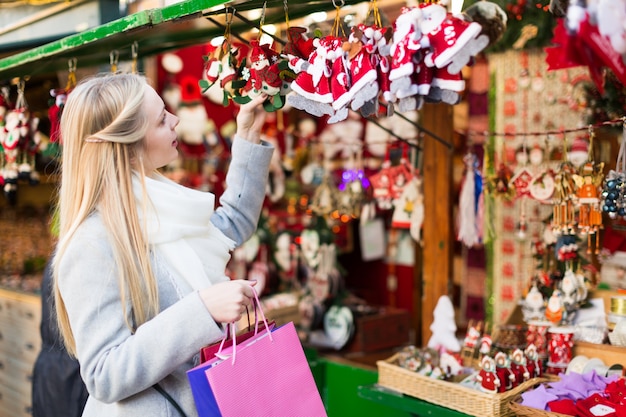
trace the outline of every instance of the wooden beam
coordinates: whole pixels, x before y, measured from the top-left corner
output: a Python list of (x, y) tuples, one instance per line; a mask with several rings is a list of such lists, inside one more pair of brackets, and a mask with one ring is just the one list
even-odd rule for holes
[[(416, 314), (420, 314), (421, 330), (421, 345), (425, 345), (431, 337), (430, 326), (433, 320), (433, 311), (441, 295), (449, 295), (452, 276), (452, 267), (454, 222), (452, 216), (452, 160), (453, 150), (425, 134), (423, 142), (423, 186), (424, 202), (423, 247), (420, 258), (422, 262), (421, 279), (421, 305), (416, 305)], [(424, 104), (420, 114), (420, 125), (447, 141), (452, 143), (453, 135), (453, 115), (452, 106), (442, 103)]]

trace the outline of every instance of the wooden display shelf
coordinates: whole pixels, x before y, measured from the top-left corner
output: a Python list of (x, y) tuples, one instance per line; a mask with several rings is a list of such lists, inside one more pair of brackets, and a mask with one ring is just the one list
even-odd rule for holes
[(583, 355), (589, 358), (596, 358), (600, 359), (608, 366), (615, 364), (620, 364), (626, 368), (626, 347), (617, 346), (606, 344), (595, 344), (587, 342), (578, 341), (574, 343), (573, 355)]

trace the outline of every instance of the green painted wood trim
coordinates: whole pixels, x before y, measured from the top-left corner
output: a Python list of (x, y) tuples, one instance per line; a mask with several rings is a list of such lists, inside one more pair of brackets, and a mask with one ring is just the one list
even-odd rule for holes
[(142, 11), (77, 34), (68, 36), (57, 41), (46, 44), (5, 58), (0, 61), (0, 74), (15, 67), (22, 66), (29, 63), (41, 61), (51, 57), (61, 51), (86, 45), (97, 40), (100, 40), (118, 33), (124, 33), (151, 23), (151, 15), (150, 11)]
[[(119, 52), (119, 62), (131, 59), (132, 44), (137, 42), (139, 59), (150, 56), (185, 47), (208, 42), (211, 38), (224, 34), (224, 27), (209, 22), (205, 17), (214, 16), (218, 21), (223, 18), (225, 6), (234, 7), (238, 12), (263, 8), (264, 0), (253, 0), (234, 2), (222, 0), (188, 0), (165, 7), (146, 10), (135, 13), (82, 32), (0, 59), (0, 81), (21, 77), (52, 73), (68, 69), (68, 60), (76, 58), (78, 68), (109, 65), (109, 54), (113, 51)], [(334, 8), (330, 0), (313, 0), (305, 2), (292, 2), (289, 6), (289, 18), (294, 19), (307, 15), (313, 12), (326, 10), (332, 12)], [(282, 0), (267, 0), (265, 23), (284, 23), (286, 19)], [(231, 32), (241, 34), (248, 32), (260, 22), (243, 22), (235, 18), (232, 23)], [(363, 0), (344, 0), (346, 5), (359, 3)]]

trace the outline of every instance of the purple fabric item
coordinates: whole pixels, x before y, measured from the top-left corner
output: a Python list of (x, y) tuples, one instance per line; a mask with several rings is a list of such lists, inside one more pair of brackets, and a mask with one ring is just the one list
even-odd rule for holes
[(560, 399), (555, 395), (547, 391), (545, 385), (540, 385), (536, 389), (526, 392), (522, 394), (522, 405), (534, 408), (543, 410), (547, 410), (547, 404), (552, 401)]

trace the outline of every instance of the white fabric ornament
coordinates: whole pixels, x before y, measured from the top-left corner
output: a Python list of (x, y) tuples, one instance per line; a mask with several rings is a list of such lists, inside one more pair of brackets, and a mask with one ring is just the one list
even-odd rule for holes
[(476, 223), (476, 212), (475, 177), (474, 166), (475, 156), (469, 155), (465, 157), (466, 169), (466, 173), (459, 200), (459, 212), (458, 223), (459, 229), (458, 236), (458, 240), (468, 247), (472, 247), (479, 242), (479, 235)]

